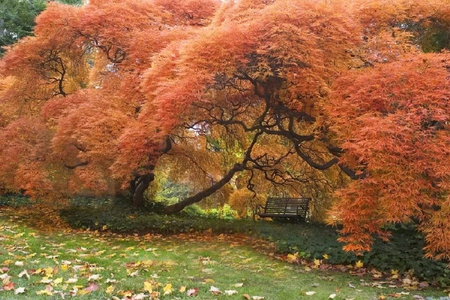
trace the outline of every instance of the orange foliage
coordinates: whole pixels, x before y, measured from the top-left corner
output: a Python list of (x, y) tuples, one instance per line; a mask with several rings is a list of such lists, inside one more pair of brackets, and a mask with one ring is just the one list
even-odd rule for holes
[[(398, 62), (378, 66), (370, 70), (351, 72), (334, 83), (341, 88), (334, 92), (327, 106), (328, 113), (333, 119), (332, 127), (339, 137), (342, 145), (346, 152), (342, 160), (368, 174), (365, 179), (354, 182), (338, 193), (342, 199), (332, 212), (344, 225), (343, 234), (349, 234), (343, 241), (359, 241), (369, 246), (372, 238), (369, 233), (381, 233), (382, 226), (386, 223), (408, 222), (413, 219), (422, 222), (422, 229), (427, 235), (427, 240), (436, 244), (440, 238), (429, 227), (432, 223), (447, 222), (450, 216), (447, 211), (448, 183), (450, 178), (449, 159), (450, 139), (448, 123), (450, 110), (447, 66), (450, 61), (450, 55), (445, 53), (410, 56)], [(441, 253), (441, 256), (448, 258), (450, 245), (443, 246), (441, 242), (439, 246), (427, 247), (430, 255)], [(450, 234), (445, 227), (439, 226), (443, 233)], [(358, 232), (367, 234), (363, 237), (359, 236)]]
[[(348, 183), (342, 177), (344, 173), (356, 179), (337, 192), (332, 216), (342, 223), (346, 249), (360, 251), (370, 248), (373, 232), (387, 238), (382, 226), (388, 223), (417, 221), (428, 242), (426, 249), (430, 256), (450, 258), (449, 226), (449, 126), (448, 53), (422, 54), (426, 42), (422, 37), (432, 28), (450, 28), (450, 3), (446, 0), (344, 0), (328, 1), (306, 0), (246, 0), (221, 2), (217, 0), (91, 0), (89, 5), (74, 7), (51, 2), (38, 18), (34, 37), (25, 38), (10, 49), (0, 62), (0, 190), (25, 191), (36, 196), (65, 195), (83, 192), (114, 193), (121, 184), (123, 188), (141, 184), (142, 194), (157, 171), (162, 169), (174, 179), (183, 179), (204, 190), (189, 200), (191, 204), (209, 196), (220, 188), (248, 188), (264, 196), (268, 193), (312, 194), (326, 202), (330, 190)], [(236, 192), (232, 199), (243, 213), (247, 209), (244, 192)], [(317, 203), (315, 207), (328, 207), (330, 203)]]

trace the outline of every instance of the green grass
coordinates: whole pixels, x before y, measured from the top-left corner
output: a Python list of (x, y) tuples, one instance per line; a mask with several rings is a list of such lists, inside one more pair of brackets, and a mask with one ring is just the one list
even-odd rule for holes
[(220, 219), (198, 211), (193, 205), (188, 211), (181, 214), (170, 216), (135, 210), (126, 205), (119, 203), (98, 200), (84, 199), (85, 201), (75, 201), (74, 205), (61, 211), (62, 218), (74, 228), (78, 228), (102, 231), (106, 230), (118, 233), (141, 233), (176, 234), (186, 232), (202, 232), (209, 230), (216, 234), (224, 234), (236, 233), (248, 235), (266, 240), (276, 244), (276, 252), (283, 254), (289, 254), (298, 253), (301, 258), (307, 260), (322, 259), (325, 254), (328, 258), (327, 263), (335, 265), (343, 265), (354, 264), (359, 261), (370, 267), (389, 275), (393, 270), (397, 270), (401, 278), (410, 276), (413, 281), (426, 282), (433, 286), (450, 287), (450, 269), (447, 261), (437, 261), (424, 258), (424, 238), (411, 226), (391, 226), (392, 237), (389, 243), (376, 239), (371, 251), (359, 256), (342, 250), (343, 244), (337, 241), (338, 233), (335, 228), (318, 224), (304, 223), (254, 222), (252, 220)]
[[(316, 270), (307, 266), (291, 264), (275, 259), (260, 250), (268, 245), (256, 239), (224, 235), (220, 236), (207, 234), (193, 235), (126, 235), (92, 232), (78, 232), (69, 230), (55, 229), (51, 232), (41, 232), (28, 226), (24, 219), (12, 216), (13, 210), (0, 211), (0, 299), (62, 299), (62, 295), (71, 300), (70, 294), (75, 295), (74, 299), (133, 299), (127, 295), (150, 295), (144, 288), (146, 282), (153, 286), (153, 291), (160, 293), (159, 299), (192, 299), (186, 294), (189, 289), (198, 289), (198, 294), (194, 299), (244, 299), (244, 295), (265, 297), (263, 299), (328, 299), (331, 294), (336, 294), (335, 299), (378, 299), (382, 294), (391, 299), (389, 295), (397, 293), (404, 299), (413, 299), (414, 294), (437, 298), (446, 296), (442, 290), (429, 289), (425, 291), (406, 290), (399, 287), (390, 288), (388, 283), (374, 282), (368, 277), (361, 277), (324, 270)], [(164, 288), (171, 284), (173, 290), (169, 295), (164, 295)], [(218, 288), (223, 294), (215, 295), (210, 291), (212, 287)], [(17, 294), (13, 292), (23, 287), (26, 292)], [(235, 295), (226, 295), (224, 291), (236, 291)], [(306, 292), (316, 292), (311, 297)], [(114, 288), (113, 292), (107, 293), (108, 289)], [(88, 286), (96, 290), (90, 292)]]

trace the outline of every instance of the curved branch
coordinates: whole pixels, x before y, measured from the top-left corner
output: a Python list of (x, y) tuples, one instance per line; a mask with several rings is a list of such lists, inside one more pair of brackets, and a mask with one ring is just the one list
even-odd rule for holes
[(247, 150), (241, 163), (237, 163), (223, 176), (221, 180), (212, 185), (208, 188), (190, 197), (186, 198), (175, 204), (167, 206), (164, 210), (164, 212), (169, 214), (179, 212), (187, 206), (191, 205), (198, 202), (211, 195), (227, 184), (233, 177), (236, 173), (245, 170), (248, 162), (251, 158), (251, 153), (258, 139), (262, 132), (259, 132), (254, 135), (252, 142), (247, 149)]

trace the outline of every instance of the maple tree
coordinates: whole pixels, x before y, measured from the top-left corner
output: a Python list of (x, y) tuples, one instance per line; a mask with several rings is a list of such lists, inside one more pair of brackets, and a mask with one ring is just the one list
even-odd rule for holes
[[(190, 184), (197, 193), (165, 207), (167, 213), (176, 212), (220, 191), (238, 206), (242, 200), (249, 207), (269, 193), (316, 195), (316, 208), (323, 211), (336, 201), (331, 215), (344, 225), (342, 241), (349, 243), (347, 250), (367, 250), (374, 232), (384, 237), (383, 224), (393, 222), (419, 221), (421, 229), (427, 236), (429, 254), (449, 258), (449, 243), (444, 237), (449, 235), (447, 150), (448, 146), (448, 94), (445, 86), (447, 53), (424, 53), (449, 47), (444, 33), (450, 26), (450, 3), (434, 0), (420, 1), (328, 1), (293, 0), (259, 1), (253, 0), (231, 1), (195, 0), (111, 1), (96, 0), (78, 8), (52, 2), (38, 18), (34, 37), (25, 38), (7, 52), (0, 64), (1, 163), (0, 176), (3, 190), (25, 192), (36, 197), (60, 198), (79, 193), (100, 194), (131, 194), (135, 206), (143, 206), (146, 192), (159, 174)], [(334, 199), (330, 193), (342, 187)], [(245, 188), (253, 193), (240, 191)]]

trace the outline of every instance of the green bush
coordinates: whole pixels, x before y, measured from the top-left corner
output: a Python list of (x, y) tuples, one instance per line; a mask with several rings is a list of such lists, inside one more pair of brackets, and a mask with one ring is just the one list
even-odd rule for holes
[(358, 261), (362, 261), (366, 265), (374, 268), (380, 271), (389, 272), (392, 270), (398, 270), (401, 274), (410, 273), (414, 274), (418, 279), (427, 281), (434, 285), (446, 286), (450, 285), (450, 269), (447, 268), (448, 262), (444, 261), (437, 261), (424, 258), (424, 254), (423, 250), (424, 242), (423, 236), (417, 232), (414, 228), (407, 228), (393, 229), (390, 242), (385, 242), (376, 238), (371, 251), (359, 256), (342, 250), (343, 244), (337, 241), (338, 235), (337, 231), (332, 227), (321, 225), (304, 223), (299, 225), (291, 224), (278, 225), (280, 224), (273, 224), (261, 227), (260, 235), (264, 238), (273, 241), (277, 244), (279, 251), (285, 253), (294, 253), (298, 252), (300, 256), (309, 259), (322, 259), (325, 253), (328, 257), (327, 262), (334, 264), (353, 264)]
[(30, 205), (31, 203), (30, 198), (26, 196), (18, 194), (8, 194), (10, 193), (6, 194), (0, 195), (0, 206), (7, 206), (16, 208), (21, 206)]

